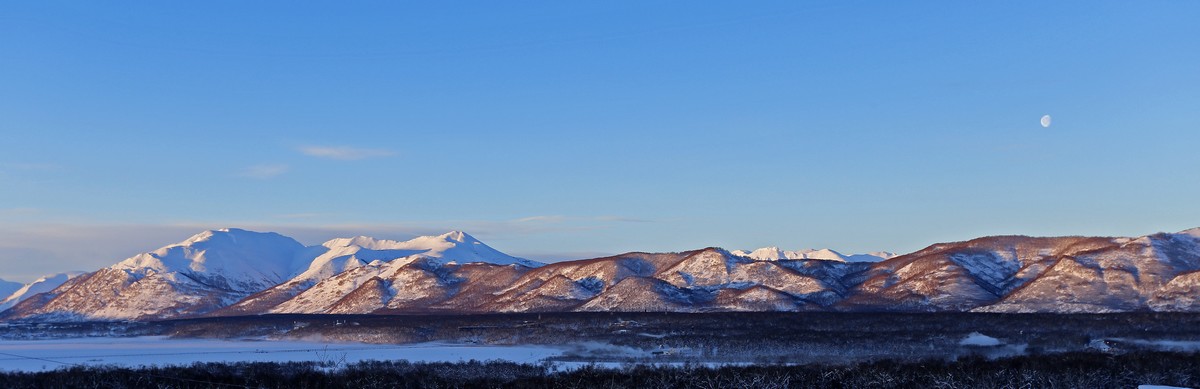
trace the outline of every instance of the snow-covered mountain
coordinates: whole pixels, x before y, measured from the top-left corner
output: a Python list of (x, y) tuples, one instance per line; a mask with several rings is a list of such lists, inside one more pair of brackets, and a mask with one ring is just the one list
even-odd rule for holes
[(839, 280), (847, 274), (865, 269), (866, 265), (831, 261), (799, 260), (756, 261), (715, 247), (690, 252), (657, 254), (633, 253), (598, 259), (557, 263), (533, 270), (519, 278), (514, 286), (503, 291), (485, 309), (501, 311), (540, 311), (563, 310), (598, 311), (684, 311), (691, 312), (733, 310), (820, 310), (837, 300), (846, 287)]
[(7, 319), (148, 319), (214, 315), (283, 313), (455, 313), (582, 311), (960, 311), (1020, 312), (1200, 311), (1200, 229), (1130, 238), (997, 236), (934, 245), (907, 255), (869, 254), (877, 259), (862, 260), (830, 250), (783, 251), (776, 248), (730, 252), (716, 247), (677, 253), (628, 253), (610, 257), (543, 264), (508, 256), (461, 232), (396, 241), (360, 237), (336, 239), (309, 248), (281, 235), (229, 229), (201, 233), (181, 243), (127, 259), (111, 267), (72, 278), (50, 291), (31, 295), (0, 314)]
[(1194, 229), (1175, 234), (1163, 233), (1135, 238), (1060, 237), (1056, 238), (1036, 238), (1020, 236), (985, 237), (965, 242), (936, 244), (922, 250), (879, 263), (849, 281), (856, 286), (848, 298), (838, 303), (838, 309), (920, 311), (969, 310), (995, 312), (1110, 312), (1145, 310), (1200, 311), (1200, 235)]
[(796, 260), (805, 259), (827, 260), (845, 262), (877, 262), (895, 257), (895, 254), (888, 252), (874, 252), (863, 254), (856, 254), (846, 255), (830, 249), (809, 249), (794, 251), (786, 251), (774, 246), (756, 249), (751, 251), (739, 250), (731, 251), (732, 254), (749, 258), (760, 261), (772, 261), (784, 259)]
[(0, 299), (0, 311), (3, 311), (32, 296), (55, 289), (69, 280), (85, 273), (83, 272), (67, 272), (44, 276), (28, 284), (21, 285), (15, 290), (7, 294), (7, 297)]
[[(24, 284), (18, 282), (14, 282), (0, 279), (0, 296), (6, 297), (12, 294), (18, 290), (18, 289), (22, 288)], [(1, 301), (4, 298), (0, 298)]]
[[(389, 264), (397, 268), (416, 260), (428, 267), (455, 267), (480, 264), (532, 268), (543, 264), (501, 253), (467, 234), (457, 231), (435, 236), (425, 236), (402, 242), (362, 237), (333, 239), (319, 246), (305, 247), (293, 239), (274, 233), (264, 233), (235, 229), (222, 229), (202, 232), (184, 241), (126, 259), (110, 267), (69, 280), (28, 301), (14, 301), (2, 315), (10, 318), (85, 319), (91, 320), (148, 319), (194, 316), (221, 310), (225, 314), (276, 312), (320, 312), (311, 306), (330, 306), (334, 304), (303, 303), (311, 295), (327, 296), (331, 299), (343, 299), (334, 292), (320, 294), (327, 289), (345, 289), (341, 282), (358, 268), (379, 269)], [(343, 274), (347, 275), (329, 283), (320, 282)], [(317, 290), (307, 291), (315, 285), (323, 286)]]
[(264, 233), (235, 229), (223, 229), (203, 232), (184, 241), (126, 259), (110, 267), (72, 278), (56, 288), (18, 303), (3, 314), (10, 317), (39, 317), (49, 319), (103, 319), (108, 320), (176, 317), (203, 314), (238, 301), (246, 296), (281, 283), (301, 270), (298, 254), (305, 248), (293, 239), (274, 233)]
[[(363, 283), (374, 277), (399, 277), (410, 264), (417, 262), (426, 268), (442, 268), (465, 264), (512, 266), (532, 268), (542, 266), (541, 263), (507, 255), (460, 231), (452, 231), (438, 236), (424, 236), (405, 241), (380, 240), (364, 236), (334, 239), (306, 250), (308, 255), (314, 256), (305, 271), (280, 284), (249, 297), (224, 310), (219, 314), (240, 314), (265, 312), (280, 313), (321, 313), (332, 310), (347, 310), (333, 307), (349, 294), (356, 292)], [(404, 287), (402, 283), (393, 288), (395, 293)]]

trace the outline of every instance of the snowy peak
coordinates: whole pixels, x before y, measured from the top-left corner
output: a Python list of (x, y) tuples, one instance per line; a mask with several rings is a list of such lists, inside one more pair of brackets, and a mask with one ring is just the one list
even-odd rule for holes
[[(363, 236), (332, 239), (320, 245), (307, 248), (301, 254), (309, 260), (305, 271), (280, 284), (237, 302), (220, 314), (242, 314), (264, 312), (326, 312), (332, 305), (355, 294), (354, 300), (366, 295), (376, 296), (398, 296), (402, 300), (418, 295), (414, 290), (428, 287), (428, 279), (406, 278), (426, 271), (442, 278), (456, 267), (447, 264), (482, 263), (500, 265), (508, 271), (522, 271), (542, 266), (542, 264), (501, 253), (463, 232), (453, 231), (441, 235), (417, 237), (406, 241), (386, 240)], [(372, 277), (381, 277), (383, 284), (372, 284), (374, 288), (385, 284), (398, 289), (381, 295), (378, 290), (354, 292)], [(342, 303), (335, 311), (350, 312), (366, 308), (358, 306), (352, 309)], [(448, 278), (437, 282), (451, 282)]]
[[(518, 264), (530, 267), (540, 267), (541, 263), (511, 256), (494, 249), (468, 234), (460, 231), (451, 231), (437, 236), (420, 236), (406, 241), (384, 240), (363, 236), (333, 239), (323, 244), (330, 251), (321, 257), (328, 257), (330, 252), (339, 255), (358, 254), (365, 264), (375, 260), (385, 261), (416, 255), (440, 260), (444, 262), (465, 263), (486, 263), (502, 265)], [(368, 254), (369, 259), (361, 256), (371, 250), (374, 254)]]
[[(381, 240), (365, 237), (335, 239), (323, 245), (328, 251), (314, 259), (309, 270), (283, 285), (236, 303), (232, 309), (241, 312), (251, 308), (274, 313), (368, 313), (377, 310), (432, 303), (447, 298), (473, 271), (490, 275), (474, 287), (505, 279), (501, 274), (525, 272), (542, 264), (501, 253), (469, 235), (459, 231), (452, 231), (441, 235), (417, 237), (404, 242)], [(454, 266), (458, 264), (486, 264), (502, 266)], [(479, 298), (466, 300), (476, 305), (487, 300)], [(499, 284), (483, 288), (490, 291)]]
[(10, 295), (14, 292), (21, 288), (23, 284), (17, 282), (7, 281), (0, 278), (0, 296), (5, 297)]
[(465, 263), (486, 263), (500, 265), (508, 265), (517, 264), (529, 267), (541, 267), (542, 263), (511, 256), (503, 253), (487, 245), (470, 235), (460, 231), (451, 231), (440, 235), (418, 237), (401, 243), (400, 248), (415, 250), (424, 250), (420, 254), (427, 257), (436, 258), (446, 262)]
[(737, 310), (846, 310), (1047, 312), (1200, 311), (1200, 229), (1132, 238), (995, 236), (938, 244), (901, 256), (885, 253), (847, 255), (830, 249), (788, 251), (775, 247), (729, 252), (716, 248), (673, 253), (633, 253), (545, 265), (504, 254), (461, 231), (397, 241), (360, 236), (332, 240), (309, 248), (278, 234), (226, 229), (201, 232), (185, 241), (127, 259), (114, 266), (76, 277), (46, 278), (42, 286), (26, 285), (23, 300), (7, 305), (0, 319), (70, 320), (175, 318), (203, 315), (241, 315), (271, 313), (470, 313), (590, 310), (699, 312)]
[(438, 236), (440, 238), (448, 241), (461, 242), (478, 242), (478, 240), (471, 236), (461, 231), (453, 230)]
[(339, 238), (331, 239), (321, 245), (329, 249), (350, 248), (357, 248), (375, 250), (388, 250), (403, 249), (410, 246), (406, 244), (407, 242), (393, 240), (381, 239), (365, 236), (358, 236), (350, 238)]
[(299, 242), (275, 233), (264, 233), (235, 229), (222, 229), (201, 232), (179, 243), (128, 258), (110, 267), (66, 280), (50, 290), (30, 296), (4, 312), (12, 317), (51, 318), (59, 320), (111, 320), (182, 317), (207, 313), (287, 280), (300, 269), (298, 257), (306, 249)]
[(264, 233), (231, 228), (205, 231), (195, 235), (182, 242), (132, 257), (113, 265), (110, 269), (124, 271), (132, 275), (139, 276), (162, 273), (173, 273), (186, 275), (192, 278), (211, 282), (211, 286), (233, 290), (259, 290), (279, 283), (297, 272), (296, 254), (305, 247), (293, 239), (271, 232)]
[(473, 245), (483, 245), (483, 243), (471, 236), (460, 231), (451, 231), (440, 235), (432, 236), (422, 236), (414, 238), (404, 243), (407, 247), (420, 248), (427, 248), (432, 252), (439, 252), (462, 245), (468, 246)]
[(893, 258), (899, 255), (894, 253), (885, 251), (876, 251), (863, 254), (852, 254), (846, 257), (846, 262), (877, 262)]
[(84, 272), (67, 272), (44, 276), (28, 284), (24, 284), (4, 298), (0, 300), (0, 311), (5, 310), (36, 294), (51, 291), (69, 280), (84, 274)]
[(846, 261), (847, 257), (836, 251), (829, 249), (818, 249), (802, 254), (807, 259), (818, 259), (823, 260)]
[(350, 238), (338, 238), (327, 241), (320, 246), (309, 248), (310, 263), (306, 271), (295, 277), (292, 281), (317, 281), (365, 265), (375, 262), (386, 262), (416, 255), (428, 254), (432, 251), (431, 247), (399, 241), (382, 239), (364, 236), (358, 236)]
[(884, 252), (876, 252), (865, 254), (859, 254), (845, 255), (830, 249), (809, 249), (793, 251), (786, 251), (774, 246), (770, 246), (751, 251), (739, 250), (733, 251), (732, 254), (749, 258), (760, 261), (793, 260), (822, 260), (844, 262), (878, 262), (895, 256), (895, 254)]
[(750, 251), (738, 250), (733, 251), (732, 254), (740, 256), (747, 257), (757, 260), (769, 260), (788, 259), (788, 253), (774, 246), (769, 246)]

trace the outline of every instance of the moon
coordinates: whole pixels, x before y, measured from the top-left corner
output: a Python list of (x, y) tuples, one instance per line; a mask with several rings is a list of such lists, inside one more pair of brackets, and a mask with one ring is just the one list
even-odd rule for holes
[(1048, 128), (1051, 124), (1052, 119), (1050, 115), (1046, 115), (1042, 116), (1040, 120), (1040, 123), (1043, 128)]

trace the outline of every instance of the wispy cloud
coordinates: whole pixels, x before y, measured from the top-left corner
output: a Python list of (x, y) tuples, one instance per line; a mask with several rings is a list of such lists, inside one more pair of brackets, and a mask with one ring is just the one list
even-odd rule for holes
[(357, 160), (369, 158), (394, 156), (395, 152), (389, 150), (379, 149), (360, 148), (345, 146), (305, 146), (298, 148), (300, 152), (306, 155), (314, 157), (341, 160)]
[(291, 213), (287, 214), (276, 215), (273, 217), (280, 219), (310, 219), (317, 218), (330, 215), (325, 213)]
[(632, 223), (651, 223), (655, 220), (636, 218), (617, 216), (599, 216), (594, 218), (594, 220), (601, 221), (617, 222)]
[(551, 223), (562, 222), (568, 219), (564, 216), (560, 215), (541, 215), (537, 216), (533, 216), (516, 219), (512, 220), (512, 222), (517, 223), (535, 223), (539, 222), (546, 223)]
[(553, 215), (539, 215), (537, 216), (531, 216), (512, 220), (511, 222), (518, 223), (553, 223), (576, 222), (611, 222), (634, 223), (647, 223), (654, 222), (653, 220), (619, 216), (575, 216)]
[(266, 179), (275, 177), (284, 174), (290, 169), (288, 165), (282, 164), (263, 164), (259, 165), (256, 165), (245, 168), (238, 172), (238, 176), (257, 179)]

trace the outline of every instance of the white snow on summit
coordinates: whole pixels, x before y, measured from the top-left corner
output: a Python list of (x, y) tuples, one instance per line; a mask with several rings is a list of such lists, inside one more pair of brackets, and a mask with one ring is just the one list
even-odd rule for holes
[(419, 256), (437, 259), (445, 263), (488, 263), (502, 265), (518, 264), (530, 267), (540, 267), (542, 263), (510, 256), (490, 247), (471, 236), (460, 231), (452, 231), (438, 236), (420, 236), (407, 241), (384, 240), (364, 236), (332, 239), (319, 246), (307, 248), (309, 255), (315, 255), (307, 269), (292, 280), (319, 280), (377, 261), (389, 261), (414, 256)]
[(0, 311), (5, 310), (36, 294), (51, 291), (69, 280), (85, 273), (83, 272), (67, 272), (44, 276), (28, 284), (23, 285), (18, 289), (7, 295), (4, 299), (0, 300)]
[(257, 291), (273, 286), (291, 277), (307, 263), (299, 261), (297, 253), (305, 247), (293, 239), (276, 233), (264, 233), (232, 228), (206, 231), (193, 236), (183, 242), (132, 257), (113, 265), (110, 269), (123, 271), (135, 275), (148, 275), (158, 273), (177, 273), (223, 285), (214, 285), (234, 290)]
[[(419, 237), (403, 242), (362, 237), (335, 239), (323, 244), (329, 251), (317, 257), (308, 270), (285, 284), (236, 304), (234, 310), (268, 305), (270, 313), (367, 313), (379, 309), (392, 309), (421, 300), (435, 299), (444, 294), (446, 284), (455, 282), (448, 275), (446, 264), (484, 263), (514, 268), (536, 268), (543, 264), (506, 255), (459, 231), (453, 231), (440, 235)], [(277, 298), (285, 296), (287, 300), (272, 304)]]
[(392, 249), (400, 249), (423, 250), (419, 253), (423, 256), (442, 259), (448, 262), (463, 263), (487, 263), (501, 265), (519, 264), (530, 267), (538, 267), (543, 265), (542, 263), (507, 255), (488, 246), (470, 235), (460, 231), (452, 231), (441, 235), (418, 237), (408, 241), (402, 242)]
[(11, 307), (7, 312), (18, 317), (35, 317), (45, 320), (120, 320), (175, 317), (203, 314), (228, 305), (247, 296), (278, 284), (295, 274), (308, 263), (296, 260), (305, 247), (293, 239), (274, 233), (262, 233), (236, 229), (203, 231), (182, 242), (128, 258), (112, 266), (70, 279), (53, 289), (39, 295), (46, 301), (30, 306), (36, 299), (32, 295), (25, 301)]
[(633, 253), (545, 265), (506, 255), (459, 231), (401, 241), (363, 237), (338, 238), (310, 248), (281, 235), (228, 229), (202, 232), (181, 243), (126, 259), (111, 267), (64, 280), (45, 280), (44, 286), (24, 288), (24, 301), (0, 300), (7, 308), (0, 316), (9, 319), (64, 320), (162, 319), (208, 315), (224, 316), (272, 313), (457, 313), (583, 311), (666, 311), (845, 310), (1037, 312), (1200, 311), (1200, 228), (1133, 238), (996, 236), (933, 245), (905, 256), (882, 253), (846, 255), (830, 249), (787, 251), (775, 247), (729, 252), (716, 247), (677, 253)]
[(731, 251), (732, 254), (749, 258), (760, 261), (791, 260), (799, 260), (803, 259), (812, 260), (824, 260), (844, 262), (876, 262), (891, 258), (897, 255), (887, 252), (874, 252), (866, 254), (857, 254), (845, 255), (830, 249), (810, 249), (794, 251), (786, 251), (779, 248), (771, 246), (757, 249), (752, 251), (739, 250)]

